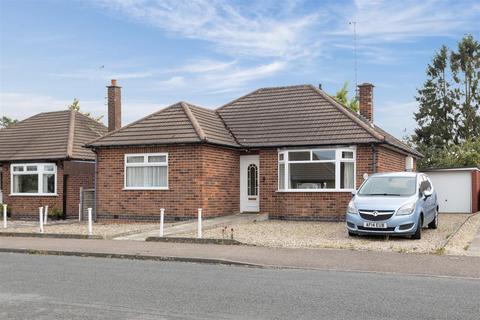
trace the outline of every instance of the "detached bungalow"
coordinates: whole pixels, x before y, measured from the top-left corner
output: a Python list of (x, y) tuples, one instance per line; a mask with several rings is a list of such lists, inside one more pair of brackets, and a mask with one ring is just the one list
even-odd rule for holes
[[(300, 220), (339, 220), (343, 218), (352, 191), (362, 183), (364, 175), (376, 172), (415, 170), (415, 161), (422, 155), (373, 124), (373, 85), (367, 83), (359, 86), (360, 102), (360, 115), (346, 109), (321, 90), (311, 85), (304, 85), (258, 89), (215, 110), (200, 107), (184, 102), (177, 103), (106, 135), (87, 144), (97, 154), (96, 209), (97, 219), (158, 220), (159, 208), (165, 208), (169, 219), (182, 219), (194, 217), (199, 207), (203, 208), (204, 216), (211, 217), (243, 212), (257, 212), (268, 213), (270, 218)], [(119, 114), (120, 110), (120, 88), (113, 82), (109, 89), (109, 114)]]
[(71, 111), (41, 113), (19, 122), (11, 127), (0, 130), (0, 193), (1, 201), (9, 205), (13, 218), (38, 218), (38, 207), (48, 205), (50, 209), (64, 214), (67, 218), (78, 217), (78, 210), (80, 187), (87, 188), (94, 188), (94, 177), (95, 155), (91, 150), (84, 147), (86, 143), (106, 133), (106, 127), (80, 113)]

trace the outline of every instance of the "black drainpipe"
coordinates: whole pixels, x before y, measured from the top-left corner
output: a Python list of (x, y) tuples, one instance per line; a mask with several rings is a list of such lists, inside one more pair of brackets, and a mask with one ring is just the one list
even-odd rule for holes
[(376, 173), (377, 162), (377, 158), (376, 145), (374, 144), (371, 145), (372, 151), (372, 173)]

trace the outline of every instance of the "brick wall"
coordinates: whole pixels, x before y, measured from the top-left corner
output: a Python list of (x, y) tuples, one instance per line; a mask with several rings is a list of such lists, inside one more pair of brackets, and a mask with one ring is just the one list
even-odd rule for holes
[[(158, 220), (160, 208), (165, 208), (165, 220), (191, 218), (196, 216), (198, 208), (202, 207), (204, 217), (218, 216), (238, 212), (239, 183), (238, 174), (238, 152), (229, 149), (203, 145), (184, 145), (177, 146), (139, 147), (101, 149), (97, 150), (98, 156), (97, 193), (97, 218), (102, 219), (152, 220)], [(168, 170), (169, 190), (123, 190), (124, 182), (124, 154), (129, 153), (153, 153), (156, 152), (167, 152), (169, 165)]]
[(473, 170), (471, 174), (472, 174), (472, 213), (476, 213), (476, 212), (480, 211), (480, 171), (476, 170)]
[(3, 184), (2, 188), (3, 192), (3, 200), (11, 209), (12, 217), (18, 219), (38, 219), (38, 208), (47, 205), (51, 208), (55, 207), (62, 210), (63, 200), (63, 167), (62, 162), (57, 162), (57, 196), (11, 196), (10, 193), (11, 189), (10, 182), (10, 163), (3, 163), (3, 168), (2, 172), (3, 176)]
[[(387, 148), (383, 147), (378, 147), (377, 158), (377, 171), (380, 172), (404, 171), (406, 166), (406, 155), (399, 153)], [(416, 161), (414, 158), (414, 171), (416, 171)]]
[(85, 189), (94, 189), (94, 176), (95, 164), (92, 162), (66, 161), (64, 163), (64, 174), (68, 176), (67, 179), (66, 213), (66, 218), (71, 218), (78, 219), (78, 206), (80, 199), (80, 188), (82, 187)]

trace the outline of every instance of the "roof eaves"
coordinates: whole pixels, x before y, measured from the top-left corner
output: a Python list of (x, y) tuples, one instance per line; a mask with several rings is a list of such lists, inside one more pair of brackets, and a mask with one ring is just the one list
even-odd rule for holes
[(385, 137), (377, 132), (370, 126), (359, 118), (359, 117), (349, 110), (340, 104), (327, 94), (321, 90), (311, 85), (309, 85), (309, 87), (319, 94), (334, 106), (340, 111), (364, 129), (376, 139), (377, 139), (382, 142), (385, 140)]
[(180, 102), (180, 103), (185, 114), (191, 123), (198, 137), (201, 141), (207, 141), (207, 138), (204, 132), (204, 131), (190, 109), (189, 104), (185, 102)]

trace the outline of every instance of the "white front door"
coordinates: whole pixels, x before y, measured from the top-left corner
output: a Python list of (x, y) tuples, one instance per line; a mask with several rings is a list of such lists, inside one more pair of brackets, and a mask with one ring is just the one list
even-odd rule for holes
[(259, 212), (259, 155), (249, 155), (247, 156), (240, 156), (240, 208), (241, 212)]

